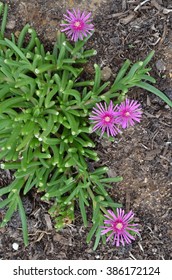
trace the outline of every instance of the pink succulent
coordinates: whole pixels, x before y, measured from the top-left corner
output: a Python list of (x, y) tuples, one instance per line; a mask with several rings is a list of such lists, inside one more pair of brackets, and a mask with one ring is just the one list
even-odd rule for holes
[(72, 41), (78, 41), (79, 39), (82, 40), (89, 35), (91, 35), (93, 30), (94, 30), (94, 25), (90, 22), (92, 21), (91, 17), (91, 13), (81, 12), (78, 8), (77, 12), (74, 8), (73, 10), (73, 14), (71, 11), (67, 10), (68, 15), (64, 15), (64, 20), (67, 22), (60, 25), (63, 27), (66, 27), (60, 32), (65, 32), (67, 36), (71, 38)]
[(127, 99), (121, 103), (117, 108), (117, 112), (115, 113), (116, 121), (121, 125), (123, 129), (130, 127), (128, 126), (132, 126), (136, 123), (134, 122), (140, 122), (140, 121), (142, 114), (141, 108), (141, 104), (136, 101)]
[(112, 101), (110, 101), (109, 107), (105, 102), (103, 107), (102, 103), (96, 104), (97, 108), (93, 108), (92, 114), (91, 115), (89, 119), (93, 122), (94, 126), (93, 127), (93, 132), (100, 129), (101, 131), (101, 137), (106, 132), (108, 136), (113, 136), (117, 135), (120, 131), (116, 125), (117, 123), (115, 117), (115, 111), (116, 105), (115, 108)]
[(120, 208), (121, 209), (117, 209), (117, 216), (113, 211), (109, 210), (107, 211), (109, 215), (105, 215), (106, 219), (107, 217), (108, 219), (104, 221), (105, 226), (101, 227), (104, 229), (101, 231), (101, 235), (109, 234), (106, 240), (107, 241), (109, 241), (113, 236), (113, 245), (120, 246), (120, 242), (123, 245), (131, 243), (132, 240), (135, 240), (135, 237), (131, 233), (138, 234), (139, 232), (137, 228), (138, 224), (132, 224), (131, 221), (134, 217), (134, 213), (131, 211), (127, 214)]

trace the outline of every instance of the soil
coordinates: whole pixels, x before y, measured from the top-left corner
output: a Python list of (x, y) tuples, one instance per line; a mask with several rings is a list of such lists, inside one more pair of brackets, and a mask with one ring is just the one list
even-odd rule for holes
[[(100, 244), (96, 251), (93, 251), (93, 243), (86, 244), (85, 239), (88, 230), (83, 227), (81, 216), (77, 209), (74, 223), (57, 233), (53, 227), (53, 222), (48, 213), (48, 205), (40, 200), (40, 197), (30, 193), (24, 200), (28, 221), (30, 244), (25, 248), (22, 241), (21, 224), (17, 212), (7, 226), (0, 229), (0, 259), (83, 259), (120, 260), (124, 259), (153, 260), (172, 259), (172, 249), (171, 245), (172, 237), (172, 201), (171, 197), (172, 177), (172, 118), (171, 109), (164, 102), (154, 95), (143, 90), (134, 88), (129, 93), (129, 97), (136, 98), (142, 104), (144, 113), (141, 124), (126, 130), (112, 142), (96, 138), (98, 154), (100, 158), (99, 165), (105, 165), (109, 167), (109, 176), (123, 176), (123, 181), (114, 185), (111, 195), (116, 202), (121, 202), (126, 211), (132, 209), (135, 213), (135, 219), (140, 225), (140, 236), (129, 246), (117, 248), (109, 244), (104, 245)], [(152, 0), (140, 5), (143, 1), (112, 0), (106, 1), (101, 0), (73, 1), (40, 0), (35, 1), (10, 0), (12, 1), (2, 1), (9, 4), (8, 30), (7, 35), (13, 32), (17, 35), (26, 22), (34, 27), (47, 48), (51, 48), (56, 38), (56, 34), (63, 14), (67, 8), (77, 7), (93, 11), (95, 32), (88, 43), (88, 47), (93, 47), (98, 53), (96, 57), (89, 62), (86, 69), (90, 76), (93, 72), (93, 63), (98, 63), (106, 75), (113, 79), (118, 70), (127, 57), (134, 62), (144, 59), (151, 49), (155, 50), (155, 55), (150, 64), (152, 68), (151, 75), (157, 80), (156, 87), (163, 91), (172, 99), (172, 66), (171, 62), (172, 56), (172, 5), (171, 0)], [(13, 178), (11, 171), (0, 171), (0, 186), (8, 185)], [(17, 250), (13, 249), (15, 242), (20, 246)], [(4, 213), (0, 209), (0, 219)]]

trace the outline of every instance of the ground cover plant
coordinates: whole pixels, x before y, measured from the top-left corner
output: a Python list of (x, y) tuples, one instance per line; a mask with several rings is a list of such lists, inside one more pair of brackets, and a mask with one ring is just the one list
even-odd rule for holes
[[(134, 111), (138, 112), (139, 105), (133, 101), (129, 102), (126, 96), (131, 87), (138, 86), (146, 89), (158, 95), (171, 107), (171, 102), (165, 95), (147, 82), (156, 82), (148, 73), (150, 69), (146, 67), (152, 56), (153, 52), (143, 61), (132, 65), (128, 59), (117, 75), (114, 83), (102, 83), (100, 67), (95, 64), (95, 76), (93, 80), (84, 80), (82, 65), (86, 63), (89, 57), (96, 54), (96, 50), (85, 50), (84, 46), (89, 38), (88, 34), (81, 40), (77, 37), (73, 37), (75, 43), (68, 41), (63, 33), (58, 34), (57, 42), (52, 52), (47, 52), (39, 40), (34, 29), (27, 24), (23, 29), (17, 39), (13, 34), (10, 40), (4, 37), (7, 14), (7, 6), (1, 5), (2, 18), (0, 47), (1, 59), (0, 121), (1, 125), (0, 137), (1, 157), (4, 161), (0, 168), (16, 170), (14, 174), (15, 180), (7, 187), (1, 189), (0, 193), (4, 200), (0, 202), (0, 206), (8, 209), (1, 225), (4, 226), (10, 219), (14, 212), (18, 209), (21, 215), (25, 245), (28, 244), (26, 217), (21, 197), (29, 192), (31, 188), (43, 194), (42, 200), (50, 200), (54, 203), (49, 211), (54, 218), (58, 229), (62, 228), (67, 223), (71, 223), (74, 219), (75, 203), (79, 204), (85, 227), (88, 223), (85, 209), (92, 204), (93, 214), (92, 220), (93, 226), (88, 235), (87, 239), (88, 243), (95, 233), (96, 237), (94, 249), (98, 245), (104, 223), (104, 216), (109, 208), (114, 211), (121, 206), (111, 198), (105, 188), (114, 187), (109, 184), (123, 179), (119, 177), (113, 178), (107, 178), (107, 167), (100, 167), (94, 170), (90, 170), (89, 161), (98, 161), (98, 156), (94, 150), (95, 144), (89, 134), (94, 130), (101, 129), (101, 136), (114, 136), (118, 131), (132, 124), (130, 118), (128, 123), (120, 120), (120, 107), (126, 109), (126, 105), (135, 105)], [(118, 221), (117, 225), (119, 230), (122, 225)], [(139, 118), (135, 115), (140, 121), (141, 114), (139, 108)], [(106, 114), (113, 113), (113, 118)], [(100, 123), (103, 117), (106, 122)], [(92, 121), (95, 125), (93, 129), (91, 125)], [(117, 130), (113, 134), (114, 126)], [(104, 243), (106, 237), (102, 236)]]

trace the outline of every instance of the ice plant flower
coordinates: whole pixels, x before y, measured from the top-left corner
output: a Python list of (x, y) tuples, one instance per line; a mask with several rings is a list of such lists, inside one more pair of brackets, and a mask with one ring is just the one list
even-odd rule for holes
[(103, 230), (101, 231), (101, 235), (108, 234), (106, 241), (109, 241), (113, 236), (113, 245), (120, 246), (120, 242), (123, 245), (131, 243), (132, 240), (135, 240), (135, 237), (130, 233), (138, 234), (139, 232), (137, 228), (138, 224), (132, 224), (131, 222), (134, 216), (134, 214), (131, 210), (127, 215), (120, 207), (118, 210), (117, 208), (117, 214), (110, 210), (107, 211), (109, 215), (105, 215), (106, 219), (107, 217), (108, 219), (104, 221), (105, 226), (102, 226)]
[(91, 17), (91, 13), (82, 12), (79, 10), (75, 11), (77, 10), (73, 9), (73, 14), (71, 11), (67, 10), (68, 15), (64, 15), (64, 19), (66, 23), (59, 25), (65, 28), (60, 32), (65, 32), (67, 36), (71, 38), (72, 42), (73, 41), (83, 40), (84, 37), (88, 37), (88, 35), (91, 35), (93, 30), (94, 30), (94, 25), (90, 22), (92, 21)]
[(115, 110), (116, 106), (114, 107), (113, 103), (111, 100), (109, 105), (108, 107), (106, 103), (104, 103), (104, 107), (102, 103), (96, 104), (97, 108), (94, 107), (92, 111), (92, 113), (89, 119), (93, 122), (94, 126), (93, 127), (93, 132), (100, 129), (101, 131), (101, 137), (106, 132), (108, 136), (114, 136), (120, 132), (120, 130), (118, 129), (116, 120), (114, 116), (115, 116)]
[(116, 119), (117, 122), (121, 125), (123, 129), (130, 127), (128, 126), (132, 126), (136, 123), (134, 122), (140, 122), (141, 117), (142, 115), (141, 104), (136, 101), (127, 99), (121, 103), (117, 108), (117, 112), (115, 113)]

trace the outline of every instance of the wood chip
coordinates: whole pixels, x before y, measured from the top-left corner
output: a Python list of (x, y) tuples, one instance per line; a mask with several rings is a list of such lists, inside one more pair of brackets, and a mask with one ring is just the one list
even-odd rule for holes
[(61, 244), (67, 246), (69, 244), (69, 240), (62, 235), (58, 233), (56, 233), (53, 237), (53, 241), (55, 242), (59, 242)]
[(52, 231), (53, 228), (51, 220), (49, 215), (47, 214), (44, 215), (44, 216), (47, 227), (48, 231)]
[(163, 9), (163, 7), (159, 4), (158, 4), (156, 0), (152, 0), (151, 3), (151, 5), (157, 9), (157, 10), (162, 11)]
[(165, 14), (168, 14), (172, 12), (172, 9), (165, 8), (158, 3), (157, 2), (156, 0), (152, 0), (151, 3), (151, 5), (155, 7), (158, 11), (162, 11), (164, 15)]
[(172, 13), (172, 9), (170, 9), (164, 8), (163, 10), (163, 14), (167, 14)]
[(129, 23), (134, 19), (136, 15), (133, 13), (129, 14), (127, 17), (120, 19), (120, 23), (121, 23), (125, 25)]
[(151, 106), (151, 102), (149, 96), (147, 94), (147, 106)]
[(127, 4), (126, 0), (122, 0), (122, 9), (124, 12), (127, 8)]

